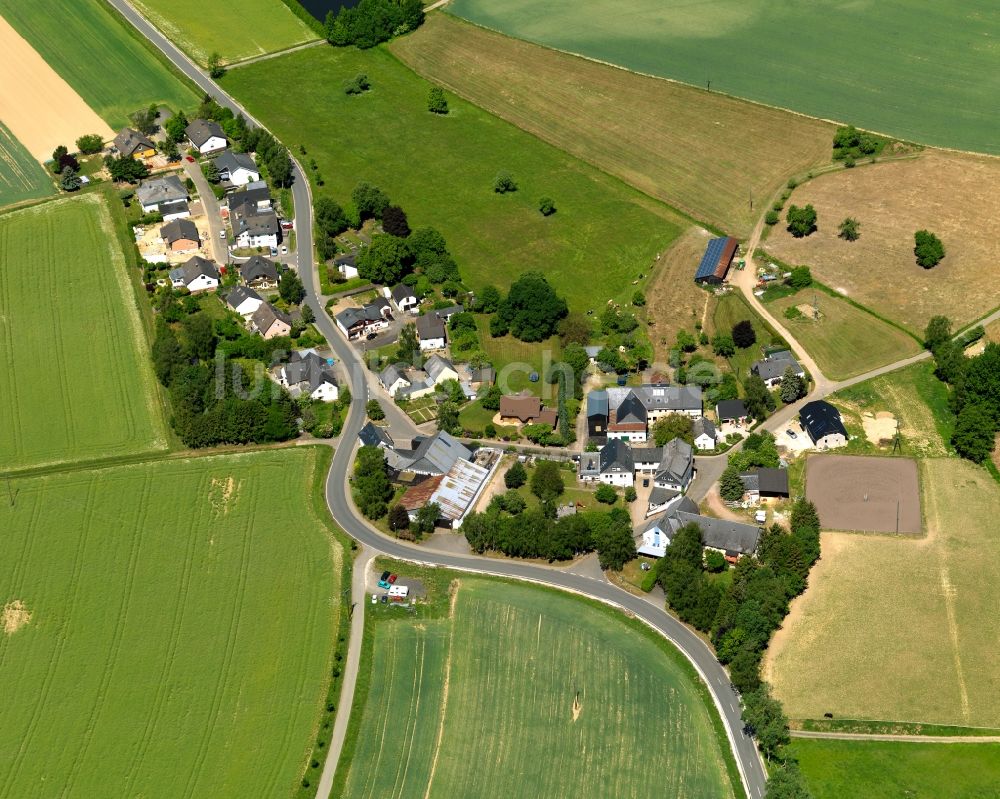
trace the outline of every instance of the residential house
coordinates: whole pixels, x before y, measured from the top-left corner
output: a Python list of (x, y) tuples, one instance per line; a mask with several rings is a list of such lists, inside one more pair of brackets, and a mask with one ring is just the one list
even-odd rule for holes
[(790, 497), (788, 474), (787, 469), (760, 467), (739, 475), (744, 485), (745, 497), (754, 503), (764, 499), (781, 499)]
[(195, 119), (186, 127), (185, 132), (193, 147), (203, 155), (219, 152), (228, 146), (227, 138), (221, 126), (213, 120)]
[(496, 373), (492, 366), (487, 366), (482, 367), (470, 370), (470, 384), (474, 389), (478, 390), (484, 387), (490, 387), (495, 383), (496, 377)]
[(678, 438), (674, 438), (663, 447), (663, 454), (654, 476), (654, 486), (684, 492), (690, 484), (695, 474), (693, 456), (693, 448), (686, 442)]
[(607, 431), (609, 419), (609, 403), (607, 391), (598, 390), (589, 392), (587, 396), (587, 420), (588, 438), (597, 443), (603, 443), (607, 438)]
[(199, 256), (194, 256), (183, 265), (170, 270), (169, 277), (173, 288), (184, 288), (193, 294), (218, 288), (220, 281), (219, 271), (213, 262)]
[(436, 313), (429, 313), (417, 318), (416, 323), (416, 329), (419, 346), (421, 351), (431, 351), (445, 348), (446, 342), (446, 334), (444, 321)]
[(230, 289), (226, 297), (226, 304), (234, 311), (246, 319), (252, 316), (260, 307), (265, 301), (255, 290), (246, 286), (236, 286)]
[(235, 153), (227, 149), (213, 160), (219, 174), (220, 179), (235, 186), (245, 186), (251, 182), (260, 181), (260, 173), (250, 153)]
[(706, 284), (720, 284), (725, 280), (732, 261), (738, 249), (738, 242), (734, 237), (712, 238), (708, 243), (705, 252), (694, 277), (695, 282)]
[(755, 554), (762, 532), (759, 526), (702, 516), (698, 514), (693, 502), (685, 498), (674, 507), (646, 522), (638, 531), (642, 538), (642, 543), (638, 549), (638, 553), (654, 557), (662, 557), (672, 538), (681, 527), (691, 523), (697, 524), (700, 529), (703, 547), (721, 552), (732, 563), (740, 557)]
[(173, 219), (160, 228), (161, 239), (171, 252), (178, 253), (190, 252), (198, 249), (202, 245), (196, 225), (189, 219)]
[(411, 520), (415, 519), (420, 508), (433, 503), (440, 508), (439, 524), (454, 529), (459, 529), (465, 517), (473, 508), (485, 485), (490, 474), (490, 470), (464, 459), (457, 459), (445, 474), (433, 477), (413, 486), (401, 497), (400, 502), (410, 516)]
[(743, 401), (739, 399), (732, 400), (722, 400), (716, 406), (716, 414), (720, 424), (730, 423), (737, 425), (743, 425), (747, 420), (748, 416), (748, 412)]
[(661, 383), (652, 383), (634, 387), (611, 387), (607, 389), (609, 400), (609, 408), (612, 412), (632, 392), (642, 403), (647, 413), (647, 425), (650, 426), (663, 417), (670, 414), (680, 414), (689, 416), (694, 419), (702, 416), (703, 401), (701, 388), (697, 386), (678, 386)]
[(289, 335), (291, 331), (292, 321), (287, 315), (277, 309), (268, 302), (264, 302), (250, 318), (249, 329), (253, 332), (258, 334), (267, 341), (276, 337)]
[(339, 394), (339, 385), (330, 363), (313, 350), (293, 351), (288, 362), (274, 367), (273, 373), (278, 383), (287, 388), (292, 397), (307, 396), (314, 400), (329, 402), (337, 401)]
[(457, 303), (456, 305), (450, 306), (432, 311), (432, 313), (440, 318), (443, 322), (447, 323), (453, 315), (464, 312), (464, 307)]
[(447, 380), (459, 380), (459, 375), (453, 364), (448, 360), (439, 355), (435, 354), (428, 358), (424, 365), (424, 369), (431, 378), (436, 386)]
[(805, 371), (792, 356), (789, 352), (786, 351), (769, 356), (763, 360), (755, 361), (751, 366), (751, 373), (758, 375), (768, 387), (772, 388), (780, 384), (783, 377), (787, 370), (791, 369), (792, 373), (800, 377), (805, 377)]
[(650, 474), (654, 474), (657, 470), (663, 458), (664, 451), (664, 447), (650, 446), (644, 446), (640, 447), (634, 446), (632, 448), (634, 467), (637, 473)]
[(581, 456), (579, 476), (583, 482), (599, 482), (619, 487), (628, 487), (634, 485), (634, 464), (631, 447), (622, 439), (609, 439), (598, 453), (587, 452)]
[(373, 332), (378, 332), (388, 327), (389, 305), (383, 298), (378, 298), (372, 302), (362, 307), (349, 307), (337, 313), (334, 318), (338, 326), (349, 340), (357, 339)]
[[(680, 492), (670, 489), (657, 487), (653, 487), (648, 498), (646, 516), (663, 511), (675, 501), (679, 497), (683, 496)], [(686, 501), (691, 502), (691, 500)]]
[[(691, 500), (678, 493), (663, 489), (654, 489), (654, 494), (659, 491), (666, 492), (669, 496), (657, 495), (657, 506), (660, 510), (656, 517), (649, 519), (634, 530), (638, 539), (637, 550), (638, 554), (650, 557), (663, 557), (672, 537), (673, 529), (668, 519), (671, 511), (683, 511), (689, 513), (698, 513), (698, 506)], [(652, 506), (653, 493), (651, 494), (650, 508)], [(647, 518), (652, 514), (647, 513)]]
[(508, 395), (501, 397), (499, 412), (501, 424), (548, 424), (555, 428), (558, 421), (558, 415), (555, 409), (544, 407), (538, 397), (526, 394), (519, 395)]
[(276, 264), (272, 261), (259, 255), (254, 255), (239, 267), (240, 276), (244, 284), (249, 287), (257, 290), (276, 289), (279, 282), (279, 276)]
[(334, 260), (334, 267), (341, 273), (342, 277), (346, 280), (359, 277), (359, 273), (356, 264), (356, 253), (350, 253), (337, 256)]
[(112, 142), (112, 148), (120, 156), (141, 160), (153, 157), (156, 153), (156, 147), (153, 141), (145, 135), (133, 129), (125, 127), (114, 138)]
[(412, 288), (404, 284), (400, 283), (393, 287), (389, 293), (393, 303), (400, 312), (414, 311), (418, 305), (418, 300)]
[(647, 411), (642, 401), (635, 392), (629, 391), (619, 404), (611, 411), (607, 426), (607, 439), (619, 439), (632, 443), (641, 443), (646, 441), (647, 435)]
[(807, 433), (817, 449), (831, 449), (845, 446), (848, 441), (848, 435), (841, 418), (840, 412), (831, 404), (822, 400), (816, 400), (808, 403), (801, 408), (799, 416), (802, 427)]
[(693, 437), (694, 446), (699, 450), (711, 450), (715, 448), (718, 442), (718, 433), (714, 423), (703, 417), (693, 421)]
[(409, 471), (417, 474), (440, 475), (447, 474), (457, 460), (471, 460), (472, 454), (470, 450), (446, 431), (440, 431), (429, 437), (418, 436), (414, 438), (412, 448), (408, 450), (398, 447), (387, 450), (387, 461), (390, 467), (398, 472)]
[(228, 214), (233, 230), (237, 245), (241, 247), (261, 247), (276, 248), (281, 240), (281, 225), (272, 207), (272, 199), (266, 184), (260, 181), (248, 183), (244, 190), (230, 194), (228, 201)]
[(412, 384), (405, 374), (406, 370), (405, 366), (401, 364), (390, 364), (381, 371), (378, 376), (379, 382), (383, 389), (391, 396), (395, 397), (397, 393), (411, 386)]
[(142, 181), (136, 190), (135, 195), (144, 213), (161, 213), (165, 222), (190, 216), (190, 210), (188, 204), (189, 195), (187, 189), (178, 176), (173, 174)]
[(358, 437), (362, 446), (372, 446), (387, 449), (393, 447), (394, 443), (391, 437), (384, 427), (378, 426), (369, 421), (364, 426), (359, 432)]

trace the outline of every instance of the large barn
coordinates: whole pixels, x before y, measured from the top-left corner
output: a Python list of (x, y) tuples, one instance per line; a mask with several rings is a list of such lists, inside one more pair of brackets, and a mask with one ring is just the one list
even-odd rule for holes
[(694, 278), (697, 283), (719, 284), (723, 282), (727, 274), (738, 247), (738, 242), (734, 237), (712, 238), (708, 243), (705, 253), (699, 265)]

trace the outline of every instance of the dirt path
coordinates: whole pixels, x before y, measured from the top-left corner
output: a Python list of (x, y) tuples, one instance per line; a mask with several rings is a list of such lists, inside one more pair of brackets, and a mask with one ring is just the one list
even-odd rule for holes
[(852, 733), (790, 730), (791, 737), (800, 738), (842, 740), (923, 743), (1000, 743), (1000, 736), (934, 736)]
[(705, 501), (712, 514), (722, 519), (746, 523), (747, 521), (746, 517), (739, 515), (726, 506), (714, 485), (708, 492), (705, 497)]

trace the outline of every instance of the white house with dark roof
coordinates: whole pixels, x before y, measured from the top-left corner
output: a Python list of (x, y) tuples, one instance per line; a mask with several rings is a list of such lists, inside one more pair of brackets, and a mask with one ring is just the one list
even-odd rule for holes
[(693, 449), (691, 445), (679, 438), (674, 438), (663, 447), (663, 456), (654, 475), (654, 486), (684, 492), (690, 484), (694, 476), (694, 471)]
[(291, 331), (292, 322), (290, 317), (277, 309), (268, 302), (263, 302), (250, 318), (249, 329), (266, 340), (281, 336), (288, 335)]
[(633, 487), (635, 467), (631, 448), (624, 440), (610, 438), (598, 453), (590, 452), (581, 454), (579, 477), (583, 482), (599, 482), (618, 487)]
[(391, 289), (391, 291), (387, 290), (393, 303), (400, 312), (414, 312), (419, 303), (415, 293), (411, 287), (401, 283)]
[(720, 552), (732, 563), (740, 557), (755, 554), (762, 531), (760, 526), (709, 517), (701, 516), (693, 502), (686, 498), (682, 499), (663, 513), (650, 519), (638, 528), (637, 533), (642, 539), (637, 552), (652, 557), (662, 557), (671, 540), (681, 527), (693, 523), (699, 526), (703, 547)]
[(173, 288), (184, 288), (193, 294), (218, 288), (220, 284), (220, 276), (218, 270), (213, 262), (199, 256), (194, 256), (183, 265), (170, 270), (169, 277)]
[(808, 403), (801, 408), (799, 416), (801, 424), (816, 448), (821, 449), (831, 449), (845, 446), (848, 442), (848, 434), (843, 424), (839, 410), (829, 403), (822, 400), (816, 400)]
[(177, 174), (173, 174), (142, 181), (136, 190), (135, 195), (144, 213), (161, 213), (165, 222), (190, 216), (190, 210), (188, 205), (189, 193)]
[(237, 153), (227, 150), (214, 159), (214, 164), (218, 170), (220, 179), (235, 186), (246, 186), (249, 182), (260, 181), (260, 173), (250, 153)]
[(702, 417), (693, 421), (693, 441), (696, 448), (701, 451), (715, 449), (718, 442), (718, 432), (714, 424), (706, 418)]
[(634, 394), (644, 407), (647, 415), (647, 427), (669, 414), (680, 414), (689, 416), (694, 419), (702, 417), (703, 405), (702, 389), (697, 386), (684, 386), (655, 383), (632, 387), (610, 387), (606, 389), (609, 405), (609, 411), (614, 411), (630, 394)]
[(751, 373), (759, 376), (769, 388), (777, 387), (788, 370), (798, 377), (805, 377), (805, 371), (788, 351), (782, 351), (771, 355), (762, 360), (755, 361), (750, 368)]
[(203, 155), (219, 152), (227, 147), (228, 143), (225, 133), (220, 125), (213, 120), (195, 119), (186, 127), (185, 132), (193, 147)]
[(417, 337), (421, 351), (430, 351), (442, 349), (446, 346), (446, 334), (444, 321), (435, 313), (431, 312), (417, 318), (416, 323)]
[(361, 307), (349, 307), (337, 313), (334, 318), (337, 325), (349, 340), (353, 340), (374, 332), (378, 332), (387, 328), (389, 323), (387, 316), (390, 309), (385, 299), (377, 298), (376, 300)]
[(329, 402), (337, 401), (339, 394), (339, 385), (331, 365), (313, 350), (293, 351), (288, 362), (272, 368), (272, 374), (278, 383), (288, 389), (292, 397), (307, 396), (314, 400)]
[(226, 304), (234, 311), (242, 316), (246, 319), (252, 316), (265, 301), (255, 290), (246, 286), (236, 286), (230, 289), (226, 297)]
[(621, 401), (614, 408), (610, 409), (606, 435), (608, 439), (618, 439), (631, 443), (641, 443), (647, 440), (647, 423), (648, 415), (644, 404), (635, 392), (629, 391)]
[(424, 365), (424, 369), (431, 378), (436, 386), (447, 380), (459, 380), (459, 375), (452, 362), (438, 354), (434, 354), (428, 358)]
[(259, 255), (254, 255), (239, 267), (240, 278), (246, 286), (257, 290), (272, 289), (277, 288), (279, 281), (279, 276), (276, 264), (272, 261)]

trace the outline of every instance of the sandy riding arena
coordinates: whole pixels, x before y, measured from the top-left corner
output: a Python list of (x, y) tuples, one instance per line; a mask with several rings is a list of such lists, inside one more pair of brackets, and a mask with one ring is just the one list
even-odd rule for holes
[(61, 144), (73, 149), (74, 142), (80, 135), (98, 133), (107, 141), (114, 135), (111, 129), (6, 21), (0, 16), (0, 50), (4, 53), (0, 64), (0, 112), (3, 122), (34, 157), (42, 162), (51, 159), (51, 152)]
[(919, 488), (916, 462), (910, 459), (827, 455), (810, 456), (806, 465), (806, 495), (816, 506), (824, 530), (918, 534), (922, 531)]

